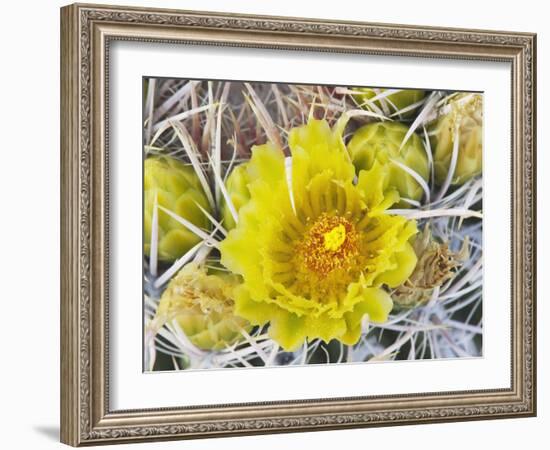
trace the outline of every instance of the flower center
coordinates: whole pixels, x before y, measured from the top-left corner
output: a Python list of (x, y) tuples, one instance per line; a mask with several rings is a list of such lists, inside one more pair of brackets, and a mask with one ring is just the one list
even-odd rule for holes
[(301, 265), (322, 278), (326, 277), (329, 273), (337, 269), (342, 269), (347, 270), (353, 262), (354, 258), (358, 255), (358, 247), (359, 237), (355, 228), (346, 218), (338, 216), (330, 216), (326, 214), (322, 214), (311, 226), (297, 245), (297, 253), (301, 262)]

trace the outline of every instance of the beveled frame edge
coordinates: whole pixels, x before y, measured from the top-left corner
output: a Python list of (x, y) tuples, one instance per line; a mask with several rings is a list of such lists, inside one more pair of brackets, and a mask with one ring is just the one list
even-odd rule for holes
[[(61, 8), (61, 441), (74, 446), (119, 442), (283, 432), (527, 416), (536, 415), (536, 187), (535, 134), (536, 34), (379, 24), (107, 6), (76, 4)], [(513, 260), (512, 280), (512, 385), (510, 389), (345, 399), (267, 403), (262, 404), (117, 412), (108, 410), (107, 368), (106, 289), (108, 283), (106, 218), (108, 177), (105, 138), (108, 131), (105, 106), (107, 49), (111, 39), (182, 42), (255, 47), (454, 58), (507, 61), (512, 64), (512, 187), (513, 208), (512, 227)]]

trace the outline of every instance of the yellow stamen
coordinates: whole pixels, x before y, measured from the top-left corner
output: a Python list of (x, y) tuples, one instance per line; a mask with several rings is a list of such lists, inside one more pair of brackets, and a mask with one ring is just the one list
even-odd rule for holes
[(330, 231), (324, 234), (324, 245), (325, 249), (333, 251), (337, 251), (341, 246), (344, 242), (346, 238), (346, 232), (345, 228), (343, 224), (339, 224), (339, 225), (335, 227)]

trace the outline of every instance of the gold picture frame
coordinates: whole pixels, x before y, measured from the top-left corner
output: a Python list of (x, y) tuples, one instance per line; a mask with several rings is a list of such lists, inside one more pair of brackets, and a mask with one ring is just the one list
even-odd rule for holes
[[(535, 34), (350, 22), (107, 6), (76, 4), (61, 8), (61, 441), (72, 446), (159, 440), (334, 429), (532, 416), (536, 415), (536, 110), (536, 38)], [(109, 251), (107, 112), (109, 46), (115, 39), (165, 43), (200, 43), (209, 45), (422, 57), (509, 62), (512, 68), (511, 156), (512, 160), (512, 212), (511, 387), (506, 389), (327, 399), (148, 410), (110, 411), (108, 365), (108, 297), (109, 273), (107, 264)]]

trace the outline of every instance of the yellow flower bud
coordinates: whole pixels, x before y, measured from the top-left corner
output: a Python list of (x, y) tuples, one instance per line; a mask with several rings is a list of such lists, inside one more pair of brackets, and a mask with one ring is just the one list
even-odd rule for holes
[[(382, 164), (388, 164), (390, 173), (388, 179), (389, 186), (397, 189), (401, 197), (417, 201), (421, 199), (424, 191), (418, 182), (400, 166), (391, 161), (396, 161), (410, 168), (426, 181), (428, 179), (429, 171), (428, 161), (423, 142), (417, 134), (413, 133), (402, 148), (399, 148), (408, 130), (408, 126), (395, 122), (378, 122), (364, 125), (356, 131), (347, 146), (358, 174), (362, 170), (370, 170), (376, 161)], [(401, 201), (398, 207), (405, 207), (410, 206), (407, 202)]]
[(175, 320), (194, 346), (204, 350), (221, 350), (243, 339), (241, 329), (249, 331), (251, 327), (246, 320), (234, 315), (233, 289), (238, 285), (238, 278), (233, 275), (225, 274), (221, 271), (208, 272), (206, 268), (195, 263), (189, 263), (181, 269), (171, 281), (162, 296), (156, 314), (156, 321), (158, 325)]
[(438, 184), (443, 184), (449, 171), (455, 139), (459, 138), (457, 162), (452, 178), (451, 183), (455, 185), (460, 185), (482, 172), (482, 148), (483, 144), (482, 123), (483, 118), (482, 103), (482, 96), (478, 94), (459, 94), (451, 100), (449, 104), (444, 107), (449, 111), (442, 116), (430, 127), (431, 143), (434, 159), (435, 179)]
[[(237, 214), (241, 207), (249, 201), (250, 197), (248, 186), (250, 182), (250, 176), (247, 171), (247, 165), (249, 164), (244, 163), (233, 168), (233, 169), (226, 181), (226, 189)], [(222, 202), (221, 213), (224, 227), (228, 230), (234, 228), (236, 224), (232, 213), (225, 200)]]
[[(425, 91), (421, 90), (403, 89), (378, 99), (373, 102), (384, 114), (388, 116), (416, 103), (422, 100), (425, 96)], [(353, 91), (359, 91), (362, 93), (353, 95), (363, 109), (368, 109), (368, 101), (384, 93), (388, 89), (358, 88), (353, 88)], [(409, 118), (414, 115), (416, 109), (413, 109), (400, 114), (402, 118)]]
[[(199, 180), (192, 166), (185, 165), (177, 159), (165, 156), (153, 156), (146, 159), (144, 163), (144, 250), (146, 255), (150, 254), (153, 212), (156, 198), (157, 204), (185, 219), (200, 228), (209, 229), (211, 225), (208, 219), (200, 209), (198, 205), (210, 213), (209, 204)], [(201, 240), (184, 226), (159, 208), (158, 213), (158, 260), (172, 261), (182, 256)]]

